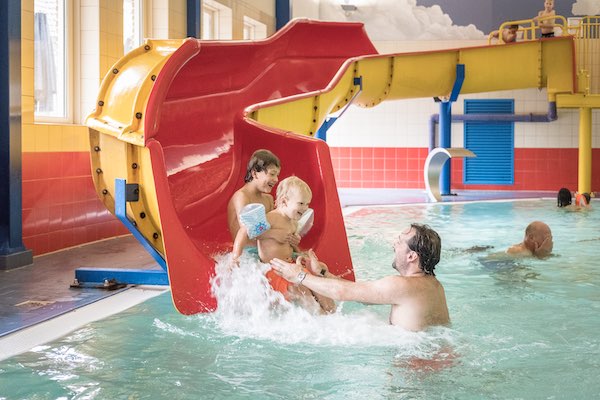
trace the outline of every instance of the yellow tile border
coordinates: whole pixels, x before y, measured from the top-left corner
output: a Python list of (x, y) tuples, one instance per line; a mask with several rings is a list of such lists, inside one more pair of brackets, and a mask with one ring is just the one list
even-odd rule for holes
[(89, 147), (88, 127), (79, 125), (41, 124), (22, 124), (22, 152), (89, 152)]

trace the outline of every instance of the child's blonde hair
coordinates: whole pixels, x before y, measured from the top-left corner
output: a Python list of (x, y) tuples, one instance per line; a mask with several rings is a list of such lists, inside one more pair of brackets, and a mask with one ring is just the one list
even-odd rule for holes
[(276, 206), (279, 207), (281, 206), (284, 198), (287, 199), (290, 193), (293, 189), (303, 190), (307, 193), (312, 197), (312, 192), (308, 184), (301, 179), (295, 176), (291, 176), (282, 180), (278, 185), (276, 193)]

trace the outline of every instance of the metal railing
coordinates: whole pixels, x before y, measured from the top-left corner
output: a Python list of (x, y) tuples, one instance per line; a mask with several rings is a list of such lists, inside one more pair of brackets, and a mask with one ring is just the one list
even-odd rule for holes
[(600, 94), (600, 16), (586, 16), (581, 19), (574, 34), (575, 39), (577, 70), (579, 81), (578, 83), (579, 91), (589, 94)]
[[(553, 27), (556, 36), (573, 36), (575, 40), (577, 73), (578, 77), (578, 91), (589, 94), (600, 94), (600, 16), (588, 16), (580, 18), (573, 18), (568, 21), (565, 17), (558, 15), (529, 19), (503, 22), (498, 30), (491, 32), (488, 37), (488, 44), (506, 44), (505, 38), (515, 38), (511, 41), (527, 41), (536, 40), (540, 35), (541, 25), (550, 26), (542, 22), (550, 22)], [(512, 26), (518, 26), (516, 32), (509, 32)]]
[[(506, 43), (502, 34), (505, 30), (509, 30), (510, 26), (517, 25), (518, 27), (516, 41), (531, 40), (535, 40), (537, 32), (540, 28), (540, 22), (550, 21), (554, 27), (556, 32), (558, 27), (558, 33), (562, 36), (570, 35), (574, 27), (569, 26), (567, 20), (564, 16), (556, 15), (543, 17), (532, 19), (528, 19), (503, 22), (498, 30), (491, 32), (488, 37), (488, 44), (501, 44)], [(493, 42), (493, 39), (498, 39), (498, 42)]]

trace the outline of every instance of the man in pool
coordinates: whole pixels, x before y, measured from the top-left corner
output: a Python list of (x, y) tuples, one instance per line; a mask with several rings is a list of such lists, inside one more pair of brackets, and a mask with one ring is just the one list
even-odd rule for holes
[[(399, 273), (375, 281), (353, 282), (342, 279), (328, 272), (324, 264), (320, 263), (312, 250), (308, 251), (308, 259), (301, 257), (293, 264), (280, 259), (273, 259), (271, 263), (276, 272), (287, 280), (296, 284), (301, 284), (313, 291), (338, 301), (356, 301), (374, 304), (391, 304), (389, 320), (390, 324), (399, 326), (407, 330), (420, 331), (436, 325), (447, 325), (450, 321), (444, 289), (435, 276), (434, 269), (440, 259), (441, 240), (438, 234), (427, 225), (412, 224), (399, 235), (393, 246), (394, 252), (393, 268)], [(310, 268), (312, 274), (306, 271), (303, 266)]]
[(553, 247), (553, 241), (551, 229), (548, 225), (540, 221), (533, 221), (526, 227), (524, 239), (521, 243), (516, 244), (510, 247), (506, 250), (506, 254), (515, 257), (535, 257), (541, 259), (547, 258), (551, 254)]

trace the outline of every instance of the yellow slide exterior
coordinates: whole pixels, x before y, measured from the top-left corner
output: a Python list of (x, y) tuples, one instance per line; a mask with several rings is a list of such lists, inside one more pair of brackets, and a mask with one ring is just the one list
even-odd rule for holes
[(547, 88), (549, 100), (554, 102), (557, 94), (573, 94), (575, 90), (574, 51), (572, 37), (565, 37), (552, 40), (522, 42), (511, 44), (417, 53), (371, 56), (350, 60), (345, 70), (323, 91), (310, 93), (293, 101), (260, 105), (249, 114), (260, 123), (301, 134), (313, 136), (328, 115), (344, 107), (356, 93), (359, 87), (354, 85), (354, 78), (362, 78), (363, 89), (352, 103), (362, 107), (372, 107), (386, 100), (449, 96), (455, 82), (457, 64), (465, 64), (465, 77), (460, 94), (531, 88)]
[(115, 178), (126, 179), (127, 183), (139, 185), (139, 202), (127, 202), (127, 214), (130, 220), (134, 222), (141, 233), (158, 252), (164, 255), (160, 220), (149, 150), (145, 147), (143, 114), (146, 110), (146, 105), (155, 80), (167, 60), (182, 44), (185, 40), (147, 40), (144, 45), (127, 54), (117, 62), (103, 80), (98, 96), (96, 109), (86, 120), (90, 134), (90, 148), (92, 167), (92, 175), (98, 196), (111, 213), (115, 212)]

